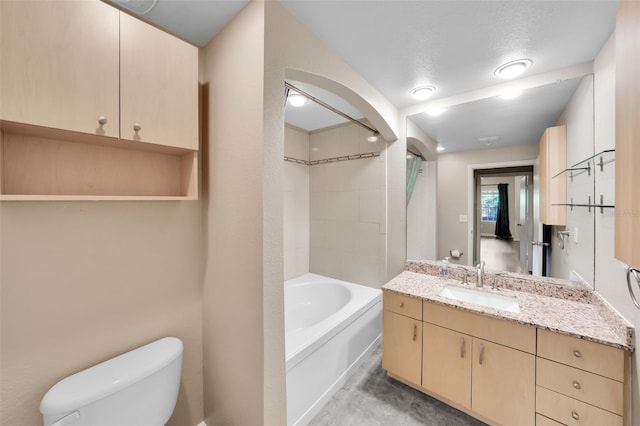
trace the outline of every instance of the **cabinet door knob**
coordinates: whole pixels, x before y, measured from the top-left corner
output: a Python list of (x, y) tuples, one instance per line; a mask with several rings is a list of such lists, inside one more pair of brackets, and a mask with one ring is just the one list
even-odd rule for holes
[(580, 417), (578, 413), (574, 411), (573, 410), (571, 414), (573, 419), (578, 420), (580, 419)]
[(98, 122), (100, 125), (104, 125), (108, 123), (108, 119), (106, 117), (102, 116), (100, 118), (99, 116)]
[(481, 366), (483, 362), (483, 358), (484, 348), (483, 344), (480, 344), (479, 357), (479, 363)]
[(415, 341), (417, 337), (417, 324), (414, 323), (413, 334), (413, 341)]
[(401, 302), (399, 306), (401, 308), (405, 307), (404, 306), (404, 302)]
[(576, 350), (574, 350), (573, 353), (576, 358), (581, 358), (581, 356), (582, 356), (580, 351)]
[(572, 384), (575, 389), (581, 389), (581, 386), (579, 382), (575, 381), (574, 380)]
[(133, 127), (134, 131), (138, 132), (139, 131), (142, 129), (141, 125), (139, 123), (135, 123)]

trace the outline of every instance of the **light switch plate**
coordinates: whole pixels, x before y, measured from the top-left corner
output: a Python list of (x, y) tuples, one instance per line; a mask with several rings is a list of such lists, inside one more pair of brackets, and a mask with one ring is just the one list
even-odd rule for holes
[(468, 222), (468, 218), (467, 215), (459, 215), (459, 222), (462, 223), (466, 223)]
[(577, 244), (579, 240), (578, 233), (578, 227), (574, 227), (573, 234), (574, 243), (576, 243)]

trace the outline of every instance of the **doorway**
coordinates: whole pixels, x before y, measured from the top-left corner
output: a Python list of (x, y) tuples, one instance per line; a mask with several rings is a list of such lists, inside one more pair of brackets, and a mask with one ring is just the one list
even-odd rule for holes
[(521, 166), (486, 169), (474, 169), (474, 209), (475, 213), (474, 240), (474, 264), (483, 261), (488, 270), (504, 271), (530, 274), (532, 270), (532, 249), (531, 244), (533, 232), (533, 166)]

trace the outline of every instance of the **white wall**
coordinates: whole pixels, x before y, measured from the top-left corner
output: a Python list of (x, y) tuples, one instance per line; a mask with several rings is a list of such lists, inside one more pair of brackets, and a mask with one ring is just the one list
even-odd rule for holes
[[(309, 182), (309, 165), (285, 161), (284, 166), (284, 266), (284, 276), (286, 280), (309, 272), (310, 241), (309, 220), (309, 205), (310, 201)], [(287, 126), (285, 126), (285, 141), (284, 150), (285, 156), (301, 160), (309, 161), (309, 133)]]
[(379, 288), (387, 280), (384, 272), (385, 248), (385, 159), (383, 142), (371, 143), (366, 140), (369, 132), (354, 124), (348, 124), (310, 134), (310, 161), (362, 153), (383, 152), (379, 157), (334, 162), (310, 166), (310, 230), (310, 272)]
[[(576, 272), (587, 282), (593, 285), (594, 277), (594, 213), (583, 207), (577, 207), (572, 210), (567, 207), (567, 227), (554, 226), (552, 232), (551, 259), (551, 275), (555, 277), (569, 279), (572, 271)], [(593, 155), (594, 125), (594, 91), (593, 76), (584, 76), (557, 124), (567, 126), (567, 168)], [(598, 172), (592, 170), (590, 175), (583, 171), (577, 171), (573, 180), (564, 175), (555, 179), (567, 179), (567, 202), (586, 204), (590, 195), (593, 204), (593, 189), (594, 173), (599, 180)], [(556, 231), (567, 229), (571, 233), (571, 237), (567, 239), (562, 250)], [(575, 242), (574, 237), (577, 232), (579, 242)]]
[[(636, 328), (635, 348), (640, 347), (640, 341), (638, 337), (640, 328), (640, 310), (636, 309), (631, 300), (626, 287), (626, 278), (622, 263), (614, 259), (614, 231), (615, 209), (606, 209), (603, 215), (598, 209), (595, 215), (596, 220), (595, 235), (595, 289), (599, 293)], [(615, 144), (615, 39), (613, 35), (595, 59), (594, 67), (595, 77), (595, 151), (599, 152), (603, 150), (613, 148)], [(605, 203), (614, 203), (615, 175), (615, 162), (605, 165), (603, 173), (597, 168), (596, 175), (596, 195), (605, 194)], [(640, 365), (636, 350), (632, 358), (632, 398), (633, 420), (630, 424), (637, 424), (640, 418)]]

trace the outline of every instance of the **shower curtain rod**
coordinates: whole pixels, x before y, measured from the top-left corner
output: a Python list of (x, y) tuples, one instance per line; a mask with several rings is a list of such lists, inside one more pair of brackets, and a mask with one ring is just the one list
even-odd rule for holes
[(375, 129), (350, 116), (320, 100), (285, 81), (285, 87), (294, 91), (314, 102), (327, 109), (341, 116), (346, 119), (351, 121), (367, 129), (377, 135), (380, 133)]

